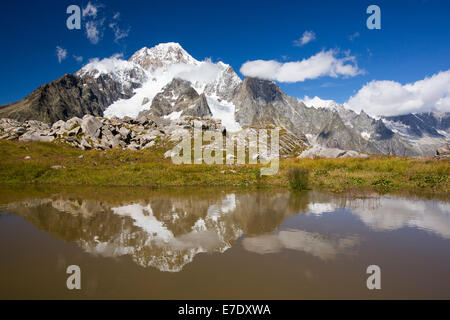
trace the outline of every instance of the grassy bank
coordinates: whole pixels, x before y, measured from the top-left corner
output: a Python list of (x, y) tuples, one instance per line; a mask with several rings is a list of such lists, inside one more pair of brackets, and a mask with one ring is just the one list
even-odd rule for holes
[[(383, 193), (411, 192), (415, 193), (445, 196), (449, 194), (450, 188), (449, 174), (450, 170), (450, 162), (431, 159), (416, 159), (380, 156), (367, 159), (291, 159), (281, 160), (279, 172), (273, 176), (260, 176), (260, 165), (229, 166), (223, 165), (173, 165), (170, 159), (164, 159), (164, 150), (124, 151), (119, 149), (104, 151), (85, 151), (61, 145), (46, 143), (26, 143), (7, 141), (0, 141), (0, 184), (44, 184), (74, 186), (79, 185), (102, 186), (146, 186), (150, 187), (189, 186), (286, 187), (290, 185), (288, 178), (290, 170), (294, 168), (306, 168), (309, 173), (308, 187), (336, 192), (353, 191), (375, 191)], [(63, 167), (55, 170), (53, 166)]]

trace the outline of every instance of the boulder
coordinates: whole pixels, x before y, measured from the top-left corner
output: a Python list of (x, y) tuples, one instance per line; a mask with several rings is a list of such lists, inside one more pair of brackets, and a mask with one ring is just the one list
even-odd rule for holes
[(93, 147), (85, 137), (82, 137), (80, 144), (80, 148), (83, 150), (89, 150), (93, 148)]
[(436, 150), (436, 157), (439, 158), (450, 158), (450, 145), (448, 144), (446, 145), (441, 147)]
[(47, 124), (39, 121), (33, 120), (29, 120), (24, 122), (24, 126), (29, 129), (36, 130), (49, 130), (50, 128), (51, 127)]
[(345, 150), (334, 148), (329, 148), (317, 145), (302, 152), (297, 158), (307, 158), (311, 159), (318, 158), (367, 158), (370, 157), (366, 154), (360, 153), (356, 151), (350, 150)]
[(142, 150), (150, 148), (154, 146), (155, 145), (155, 141), (152, 141), (146, 144), (144, 145), (146, 146), (141, 147)]
[(64, 129), (67, 131), (72, 130), (74, 127), (79, 126), (82, 124), (82, 119), (81, 119), (77, 117), (74, 117), (70, 119), (64, 124)]
[(102, 131), (102, 137), (101, 144), (106, 148), (114, 148), (120, 145), (126, 145), (125, 143), (121, 141), (121, 137), (120, 134), (115, 135), (107, 128), (103, 128)]
[(119, 146), (122, 147), (126, 147), (126, 143), (120, 139), (120, 135), (117, 135), (113, 137), (112, 138), (110, 141), (111, 148), (115, 148)]
[(108, 140), (112, 140), (114, 137), (114, 136), (110, 129), (106, 128), (103, 128), (102, 131), (102, 137), (106, 137)]
[(28, 142), (51, 142), (55, 139), (53, 136), (47, 135), (42, 132), (30, 131), (28, 131), (22, 135), (19, 139), (19, 141)]
[(13, 134), (19, 135), (19, 136), (24, 134), (26, 131), (27, 130), (23, 127), (19, 127), (14, 129), (10, 132)]
[(125, 140), (129, 139), (131, 132), (132, 131), (128, 129), (124, 126), (122, 126), (119, 130), (119, 132), (123, 139)]
[(56, 131), (62, 128), (64, 128), (65, 124), (66, 123), (62, 120), (60, 120), (56, 122), (52, 125), (52, 128), (51, 126), (52, 131)]
[(127, 148), (130, 150), (140, 150), (141, 148), (141, 146), (135, 142), (131, 142), (128, 146)]
[(100, 136), (100, 130), (102, 126), (102, 122), (95, 117), (91, 115), (87, 115), (83, 117), (81, 124), (82, 131), (88, 136), (92, 137), (97, 138)]
[(124, 123), (128, 123), (130, 124), (134, 122), (134, 119), (128, 116), (126, 116), (122, 118), (122, 120)]
[(149, 143), (154, 141), (157, 137), (155, 135), (149, 134), (146, 134), (139, 136), (139, 140), (141, 145), (143, 146)]
[(79, 132), (80, 134), (82, 130), (80, 126), (78, 126), (69, 131), (67, 133), (68, 136), (75, 136), (79, 134)]

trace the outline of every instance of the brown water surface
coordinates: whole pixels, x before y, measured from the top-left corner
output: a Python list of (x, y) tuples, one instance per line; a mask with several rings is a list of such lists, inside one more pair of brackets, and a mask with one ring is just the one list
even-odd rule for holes
[[(371, 299), (450, 298), (450, 205), (447, 201), (409, 197), (371, 195), (360, 197), (322, 193), (313, 191), (296, 194), (277, 190), (256, 190), (180, 189), (164, 191), (141, 189), (80, 189), (2, 188), (0, 195), (0, 299), (7, 299), (230, 299)], [(66, 267), (77, 264), (81, 269), (81, 291), (71, 291), (66, 288)], [(381, 267), (381, 290), (368, 290), (366, 269), (370, 264)]]

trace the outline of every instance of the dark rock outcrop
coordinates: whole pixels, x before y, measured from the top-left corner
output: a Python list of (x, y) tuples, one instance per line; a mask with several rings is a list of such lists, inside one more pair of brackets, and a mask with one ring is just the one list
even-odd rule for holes
[(150, 110), (141, 112), (138, 117), (149, 115), (160, 117), (168, 116), (175, 112), (181, 112), (179, 116), (208, 117), (212, 116), (212, 114), (204, 94), (199, 95), (195, 89), (191, 86), (190, 82), (179, 78), (174, 78), (169, 84), (164, 87), (162, 91), (155, 96), (152, 102)]
[(336, 112), (331, 121), (326, 125), (318, 136), (317, 140), (321, 146), (325, 146), (329, 148), (334, 148), (346, 150), (358, 150), (365, 153), (380, 153), (380, 151), (367, 140), (360, 135), (356, 133), (344, 124), (342, 120)]
[(82, 117), (87, 114), (98, 116), (102, 116), (104, 110), (116, 100), (129, 98), (133, 95), (132, 88), (123, 88), (121, 84), (113, 80), (107, 75), (101, 75), (95, 78), (90, 76), (80, 77), (76, 75), (66, 74), (60, 78), (49, 83), (41, 86), (22, 100), (5, 106), (0, 107), (0, 117), (6, 117), (22, 121), (33, 119), (51, 124), (59, 120), (67, 120), (73, 117)]
[(385, 117), (385, 119), (391, 121), (395, 122), (400, 123), (406, 126), (407, 133), (417, 137), (421, 137), (425, 135), (433, 137), (443, 137), (443, 135), (437, 131), (439, 130), (446, 131), (450, 128), (450, 114), (446, 113), (442, 114), (429, 112), (430, 113), (424, 113), (410, 114), (395, 116)]

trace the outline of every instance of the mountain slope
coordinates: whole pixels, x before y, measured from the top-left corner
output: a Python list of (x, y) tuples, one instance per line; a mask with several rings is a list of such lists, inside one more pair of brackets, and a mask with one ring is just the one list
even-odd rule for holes
[(317, 144), (326, 147), (357, 151), (367, 153), (378, 153), (404, 155), (416, 155), (417, 153), (386, 127), (381, 120), (374, 119), (363, 112), (357, 114), (334, 102), (328, 101), (327, 107), (306, 106), (303, 102), (285, 94), (277, 84), (271, 81), (252, 78), (246, 78), (242, 84), (233, 101), (236, 106), (236, 119), (243, 127), (256, 125), (261, 126), (273, 125), (281, 127), (296, 135), (299, 139), (308, 138), (309, 144), (313, 145)]
[(409, 114), (397, 116), (383, 117), (387, 125), (390, 126), (393, 130), (397, 130), (406, 135), (414, 136), (419, 138), (424, 136), (441, 137), (446, 136), (450, 126), (450, 113), (436, 113), (427, 113)]
[(73, 117), (82, 117), (86, 114), (90, 114), (98, 116), (103, 115), (103, 111), (113, 102), (118, 99), (131, 97), (133, 91), (125, 89), (108, 75), (102, 75), (96, 78), (89, 76), (82, 78), (76, 75), (67, 74), (62, 77), (38, 88), (22, 100), (5, 106), (1, 107), (0, 112), (0, 117), (6, 117), (22, 121), (31, 119), (45, 122), (50, 124), (60, 120), (67, 120)]
[(318, 136), (317, 141), (320, 145), (325, 146), (330, 148), (334, 148), (346, 150), (357, 150), (361, 152), (368, 153), (381, 153), (379, 149), (377, 148), (371, 143), (358, 134), (349, 127), (345, 125), (340, 116), (336, 113), (334, 113), (332, 120), (328, 122), (326, 126), (322, 130)]
[[(370, 142), (370, 149), (377, 149), (379, 153), (394, 155), (409, 156), (425, 155), (429, 156), (434, 154), (435, 150), (434, 145), (425, 151), (421, 149), (417, 148), (395, 130), (391, 130), (384, 119), (375, 119), (363, 111), (358, 114), (352, 110), (348, 109), (343, 105), (330, 100), (323, 100), (316, 97), (312, 99), (307, 98), (305, 101), (310, 107), (317, 109), (326, 109), (338, 114), (344, 123), (346, 127), (351, 129), (358, 137), (354, 139), (359, 141), (361, 137)], [(361, 151), (363, 146), (367, 144), (364, 142), (356, 147), (361, 150), (353, 149), (351, 150)], [(440, 145), (446, 142), (441, 140), (435, 142)]]
[(421, 155), (434, 155), (437, 149), (450, 142), (450, 113), (442, 113), (433, 112), (429, 113), (425, 113), (409, 114), (392, 117), (382, 117), (383, 123), (392, 131), (404, 141), (408, 143), (415, 150)]
[(168, 118), (174, 120), (182, 116), (209, 117), (212, 115), (204, 94), (199, 95), (196, 90), (192, 87), (188, 81), (177, 78), (174, 78), (168, 85), (164, 87), (162, 91), (155, 96), (152, 102), (150, 110), (143, 111), (139, 113), (138, 118), (150, 115), (160, 117)]
[(67, 74), (60, 78), (38, 88), (22, 100), (0, 108), (0, 117), (7, 117), (22, 121), (31, 119), (46, 122), (51, 124), (59, 120), (67, 120), (73, 117), (82, 117), (86, 114), (98, 116), (103, 116), (105, 110), (118, 99), (130, 99), (134, 94), (134, 90), (142, 85), (148, 78), (146, 72), (139, 66), (133, 63), (114, 58), (108, 58), (100, 61), (94, 60), (74, 74)]

